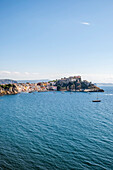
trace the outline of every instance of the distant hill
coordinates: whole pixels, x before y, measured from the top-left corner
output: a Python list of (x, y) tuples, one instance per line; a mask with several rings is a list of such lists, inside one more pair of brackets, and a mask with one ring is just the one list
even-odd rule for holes
[(9, 79), (0, 79), (0, 84), (7, 84), (20, 83), (27, 83), (25, 82), (34, 83), (43, 82), (47, 82), (51, 80), (47, 79), (35, 80), (17, 80), (17, 81)]
[(16, 82), (21, 83), (27, 83), (25, 82), (34, 83), (43, 82), (47, 82), (51, 80), (47, 79), (41, 79), (39, 80), (19, 80)]
[(98, 86), (113, 86), (113, 83), (97, 83)]
[(0, 84), (10, 84), (17, 83), (17, 81), (9, 79), (0, 79)]

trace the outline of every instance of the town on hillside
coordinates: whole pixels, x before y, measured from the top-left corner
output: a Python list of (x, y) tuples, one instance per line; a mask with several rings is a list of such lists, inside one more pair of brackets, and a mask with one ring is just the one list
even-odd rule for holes
[(0, 84), (0, 95), (13, 94), (17, 94), (23, 92), (31, 93), (36, 91), (39, 92), (56, 91), (63, 91), (80, 92), (104, 92), (104, 90), (98, 87), (90, 82), (86, 80), (83, 80), (82, 82), (81, 76), (73, 76), (66, 78), (66, 77), (59, 79), (54, 80), (46, 82), (30, 83), (28, 82), (24, 83), (20, 83), (16, 82), (16, 83), (11, 80), (11, 83), (7, 84)]

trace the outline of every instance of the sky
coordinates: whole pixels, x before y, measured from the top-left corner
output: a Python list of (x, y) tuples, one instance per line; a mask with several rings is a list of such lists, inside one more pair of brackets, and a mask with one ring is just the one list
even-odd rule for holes
[(6, 78), (18, 80), (33, 79), (55, 79), (67, 76), (81, 75), (83, 79), (86, 79), (93, 82), (106, 82), (113, 83), (113, 0), (0, 0), (0, 78)]

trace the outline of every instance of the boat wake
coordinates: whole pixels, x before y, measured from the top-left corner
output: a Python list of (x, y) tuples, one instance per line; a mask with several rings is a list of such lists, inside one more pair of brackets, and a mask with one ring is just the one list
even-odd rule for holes
[(113, 95), (113, 94), (104, 94), (107, 95)]

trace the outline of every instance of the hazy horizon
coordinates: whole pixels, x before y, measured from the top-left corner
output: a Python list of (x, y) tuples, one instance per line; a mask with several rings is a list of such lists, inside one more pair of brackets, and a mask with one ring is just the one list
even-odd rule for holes
[(21, 79), (17, 79), (16, 77), (14, 78), (8, 76), (4, 78), (0, 77), (0, 79), (9, 79), (19, 81), (28, 81), (26, 80), (30, 81), (32, 81), (36, 80), (34, 81), (39, 80), (54, 80), (59, 79), (65, 77), (76, 76), (80, 75), (82, 79), (82, 80), (86, 80), (90, 81), (94, 83), (113, 83), (113, 75), (100, 75), (92, 74), (94, 75), (90, 74), (86, 75), (88, 74), (65, 74), (63, 75), (58, 76), (51, 78), (53, 77), (49, 78), (48, 77), (44, 78), (46, 77), (41, 78), (37, 78), (35, 77), (30, 79), (28, 75), (27, 78)]

